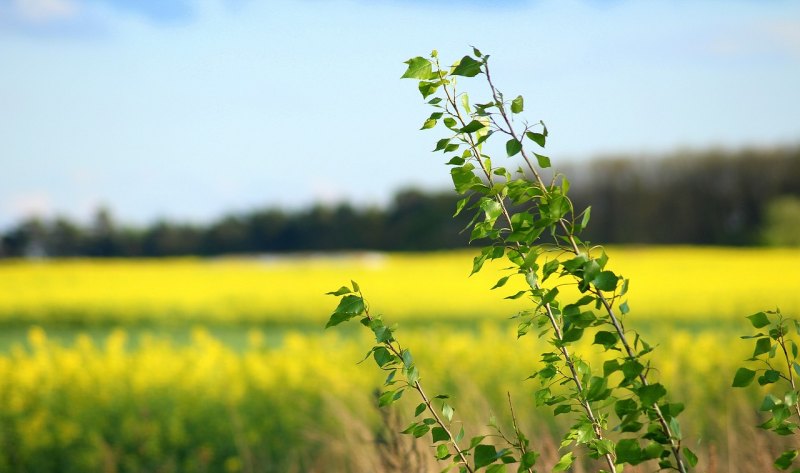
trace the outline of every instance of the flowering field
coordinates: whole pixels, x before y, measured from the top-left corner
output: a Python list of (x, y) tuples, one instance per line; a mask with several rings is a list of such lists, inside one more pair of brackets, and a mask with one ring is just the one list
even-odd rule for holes
[[(487, 291), (501, 274), (499, 265), (496, 272), (484, 271), (468, 279), (472, 251), (419, 254), (372, 254), (283, 258), (195, 260), (72, 260), (49, 262), (0, 262), (0, 323), (80, 325), (155, 323), (161, 325), (196, 323), (256, 323), (272, 325), (322, 325), (333, 301), (323, 294), (355, 278), (375, 308), (397, 321), (500, 320), (525, 307), (525, 301), (506, 301), (501, 298), (516, 291), (512, 283), (495, 292)], [(699, 323), (739, 322), (745, 314), (779, 305), (785, 313), (800, 313), (800, 273), (800, 250), (721, 249), (678, 247), (609, 248), (610, 266), (631, 280), (630, 303), (633, 318), (645, 322), (660, 320)]]
[[(371, 395), (383, 378), (372, 364), (356, 365), (371, 344), (361, 332), (325, 333), (322, 328), (336, 300), (322, 295), (352, 278), (358, 280), (375, 310), (400, 323), (399, 335), (414, 352), (423, 379), (433, 392), (453, 393), (458, 418), (470, 434), (482, 433), (493, 412), (503, 424), (507, 391), (511, 393), (533, 443), (546, 452), (543, 463), (557, 459), (554, 442), (564, 425), (535, 409), (530, 396), (536, 385), (524, 379), (536, 369), (539, 349), (535, 336), (516, 340), (514, 326), (504, 321), (525, 303), (501, 299), (515, 288), (487, 291), (497, 279), (487, 272), (469, 278), (469, 253), (331, 256), (284, 259), (12, 262), (0, 263), (0, 329), (10, 333), (0, 351), (0, 471), (139, 472), (147, 471), (344, 472), (423, 471), (429, 458), (425, 441), (415, 444), (391, 434), (409, 421), (379, 412)], [(800, 251), (673, 248), (612, 248), (610, 265), (631, 279), (629, 326), (643, 327), (658, 347), (654, 355), (662, 382), (671, 387), (671, 395), (687, 404), (683, 428), (693, 449), (701, 453), (704, 471), (767, 471), (775, 445), (749, 428), (756, 422), (754, 392), (728, 389), (736, 366), (752, 352), (751, 344), (735, 336), (750, 330), (743, 316), (778, 304), (786, 315), (800, 314)], [(743, 455), (741, 445), (761, 444), (764, 458)], [(597, 346), (584, 349), (599, 355)]]

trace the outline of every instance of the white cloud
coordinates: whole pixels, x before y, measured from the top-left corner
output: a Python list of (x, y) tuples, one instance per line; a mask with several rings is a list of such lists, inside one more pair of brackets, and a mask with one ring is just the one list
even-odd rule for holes
[(79, 14), (79, 6), (72, 0), (12, 0), (12, 7), (13, 11), (22, 20), (37, 23), (44, 23), (55, 20), (66, 20), (74, 18)]

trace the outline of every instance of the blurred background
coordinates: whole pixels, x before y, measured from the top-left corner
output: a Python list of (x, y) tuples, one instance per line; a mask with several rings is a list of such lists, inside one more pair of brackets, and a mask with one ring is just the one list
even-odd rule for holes
[[(778, 446), (754, 430), (756, 392), (729, 397), (730, 378), (751, 347), (737, 339), (748, 330), (743, 316), (777, 306), (796, 317), (800, 301), (800, 58), (800, 4), (793, 2), (580, 0), (576, 1), (328, 0), (0, 0), (0, 380), (0, 471), (298, 471), (437, 471), (426, 444), (394, 436), (409, 421), (400, 413), (363, 409), (382, 380), (378, 370), (354, 365), (371, 345), (357, 330), (323, 334), (322, 328), (336, 301), (322, 295), (355, 277), (376, 308), (399, 321), (433, 387), (456, 394), (467, 429), (481, 433), (492, 411), (503, 421), (506, 390), (530, 408), (525, 427), (540, 435), (544, 466), (557, 460), (562, 423), (542, 419), (529, 398), (535, 385), (521, 381), (536, 368), (541, 342), (533, 338), (513, 344), (517, 327), (507, 319), (526, 305), (489, 292), (500, 270), (467, 279), (472, 263), (464, 217), (451, 218), (456, 200), (441, 155), (431, 153), (439, 134), (419, 129), (428, 113), (413, 82), (400, 80), (405, 60), (438, 49), (444, 62), (453, 62), (476, 46), (492, 57), (493, 77), (506, 96), (525, 95), (525, 118), (548, 124), (548, 153), (556, 169), (570, 177), (576, 207), (593, 206), (586, 239), (610, 246), (611, 265), (632, 280), (630, 323), (659, 344), (662, 377), (690, 407), (686, 429), (706, 471), (766, 471)], [(744, 457), (740, 445), (764, 445), (762, 458)], [(426, 346), (432, 334), (442, 334), (441, 347)], [(488, 357), (478, 346), (502, 346)]]

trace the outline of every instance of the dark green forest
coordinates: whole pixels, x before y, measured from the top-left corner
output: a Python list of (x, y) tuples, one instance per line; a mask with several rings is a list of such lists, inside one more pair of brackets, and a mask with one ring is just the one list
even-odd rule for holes
[[(730, 151), (685, 152), (659, 157), (610, 157), (560, 168), (572, 183), (571, 195), (578, 210), (592, 204), (591, 222), (584, 235), (587, 240), (606, 244), (633, 243), (724, 245), (800, 245), (800, 147)], [(42, 256), (63, 257), (155, 257), (188, 255), (211, 256), (229, 254), (353, 250), (412, 251), (467, 247), (469, 235), (461, 231), (469, 221), (469, 212), (451, 219), (458, 197), (451, 191), (430, 193), (409, 189), (398, 192), (386, 208), (362, 207), (346, 203), (333, 205), (319, 204), (293, 213), (273, 207), (226, 215), (203, 226), (161, 220), (140, 229), (116, 221), (108, 209), (98, 209), (92, 224), (81, 226), (65, 218), (27, 219), (0, 235), (0, 257)]]

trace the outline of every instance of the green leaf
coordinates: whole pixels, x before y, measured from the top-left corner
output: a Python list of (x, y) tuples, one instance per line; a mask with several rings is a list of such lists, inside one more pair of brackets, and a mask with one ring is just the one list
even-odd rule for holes
[(326, 325), (327, 328), (337, 325), (363, 313), (365, 309), (365, 305), (363, 300), (361, 297), (354, 295), (348, 295), (343, 297)]
[(540, 154), (534, 153), (538, 163), (541, 168), (547, 168), (551, 167), (551, 163), (549, 157)]
[(602, 345), (606, 350), (613, 348), (617, 342), (617, 335), (611, 332), (605, 331), (598, 331), (595, 335), (594, 344)]
[(544, 134), (529, 131), (525, 133), (526, 137), (533, 141), (541, 147), (545, 147), (546, 139)]
[(780, 379), (780, 372), (775, 370), (767, 369), (763, 374), (763, 375), (758, 378), (758, 383), (763, 386), (768, 384), (772, 384), (776, 382)]
[(462, 133), (473, 133), (484, 128), (485, 128), (485, 124), (477, 120), (473, 120), (461, 129), (457, 130)]
[(436, 453), (436, 458), (440, 460), (446, 459), (449, 455), (449, 451), (448, 446), (444, 444), (441, 444), (437, 446)]
[(630, 312), (630, 308), (628, 302), (626, 301), (619, 305), (619, 309), (621, 314), (624, 315)]
[(571, 466), (575, 459), (574, 454), (570, 452), (562, 456), (556, 465), (554, 465), (551, 471), (554, 473), (565, 471)]
[(409, 66), (401, 78), (409, 78), (426, 80), (432, 77), (432, 64), (428, 59), (421, 57), (416, 57), (403, 62)]
[(680, 425), (676, 417), (672, 417), (669, 421), (669, 426), (672, 437), (677, 440), (682, 440), (682, 435)]
[(593, 402), (600, 401), (607, 398), (611, 391), (607, 389), (607, 379), (603, 377), (594, 376), (590, 378), (586, 391), (585, 396), (588, 401)]
[(760, 404), (759, 410), (764, 412), (773, 410), (773, 408), (782, 404), (782, 401), (773, 395), (768, 393), (763, 400), (761, 406)]
[(451, 168), (451, 177), (456, 191), (460, 194), (462, 194), (469, 190), (475, 185), (481, 183), (480, 179), (471, 171), (475, 168), (470, 164), (465, 164), (467, 165)]
[(572, 326), (570, 328), (564, 331), (561, 342), (566, 343), (573, 342), (578, 340), (582, 337), (584, 329)]
[(522, 112), (524, 107), (524, 101), (523, 97), (519, 94), (511, 103), (511, 109), (512, 113), (517, 114)]
[(454, 408), (445, 402), (442, 406), (442, 413), (444, 417), (448, 422), (452, 421), (452, 418), (454, 414)]
[(564, 414), (572, 412), (571, 406), (569, 405), (564, 404), (557, 406), (554, 410), (554, 416), (557, 416), (561, 414)]
[(694, 467), (696, 466), (698, 462), (698, 458), (694, 452), (688, 448), (684, 447), (683, 450), (684, 456), (688, 463), (690, 467)]
[(499, 288), (505, 285), (511, 276), (509, 275), (510, 276), (505, 276), (500, 278), (497, 282), (491, 289), (492, 290)]
[(512, 138), (512, 139), (508, 140), (506, 144), (506, 148), (507, 154), (510, 158), (520, 152), (522, 148), (522, 144), (516, 139)]
[(614, 409), (616, 416), (621, 420), (627, 416), (638, 412), (638, 405), (635, 400), (631, 399), (621, 399), (615, 402)]
[(468, 95), (465, 93), (461, 95), (461, 100), (462, 106), (467, 113), (470, 114), (471, 112), (471, 108), (470, 108)]
[(481, 72), (481, 62), (477, 61), (469, 56), (464, 56), (459, 62), (457, 66), (452, 70), (451, 75), (470, 77), (474, 77)]
[(413, 360), (411, 352), (407, 349), (403, 349), (401, 352), (401, 358), (403, 362), (405, 367), (409, 367), (413, 365)]
[(349, 287), (343, 286), (338, 289), (338, 290), (330, 292), (327, 292), (326, 295), (339, 296), (347, 294), (349, 294), (352, 292)]
[(770, 352), (771, 346), (771, 342), (769, 337), (763, 337), (765, 338), (760, 338), (756, 341), (756, 345), (754, 350), (753, 357), (754, 358), (762, 354)]
[(528, 451), (523, 454), (520, 459), (520, 468), (524, 470), (525, 469), (530, 469), (535, 465), (539, 455), (538, 453), (532, 451)]
[(384, 347), (379, 347), (374, 350), (373, 355), (374, 358), (379, 367), (383, 367), (384, 366), (392, 361), (394, 357), (389, 351), (389, 350)]
[(416, 438), (420, 438), (426, 434), (430, 431), (430, 427), (428, 425), (424, 424), (419, 424), (421, 425), (418, 425), (412, 430), (411, 434)]
[(618, 441), (615, 449), (616, 457), (616, 462), (619, 464), (626, 464), (636, 465), (640, 463), (644, 460), (642, 450), (637, 439), (622, 439)]
[[(440, 85), (441, 85), (441, 81), (427, 81), (421, 80), (418, 85), (418, 89), (424, 99), (436, 92)], [(439, 101), (434, 102), (435, 98), (428, 102), (434, 106)]]
[(484, 467), (489, 465), (493, 463), (497, 460), (498, 456), (495, 447), (491, 445), (480, 444), (475, 447), (474, 454), (474, 464), (476, 470)]
[(415, 410), (415, 417), (420, 415), (421, 414), (425, 411), (427, 407), (425, 403), (423, 402), (418, 405)]
[(507, 467), (506, 465), (501, 463), (502, 464), (495, 464), (491, 465), (486, 469), (486, 473), (506, 473), (507, 471)]
[(777, 469), (785, 470), (789, 468), (797, 457), (800, 451), (796, 450), (788, 450), (784, 452), (775, 460), (774, 465)]
[(751, 384), (755, 376), (756, 372), (752, 370), (743, 367), (738, 369), (734, 377), (732, 387), (745, 387)]
[(666, 389), (659, 383), (655, 383), (650, 385), (640, 387), (637, 392), (643, 406), (648, 406), (655, 404), (656, 402), (667, 394)]
[(436, 125), (437, 121), (436, 119), (432, 119), (430, 118), (425, 121), (420, 129), (423, 130), (432, 128)]
[(438, 426), (433, 428), (431, 431), (433, 442), (445, 441), (449, 440), (449, 436), (444, 428)]
[(758, 329), (769, 325), (770, 323), (769, 319), (766, 313), (762, 312), (758, 312), (758, 313), (751, 315), (745, 318), (749, 319), (754, 328)]
[(619, 278), (616, 274), (611, 271), (602, 271), (592, 280), (592, 284), (599, 290), (604, 291), (611, 291), (615, 290), (618, 282)]

